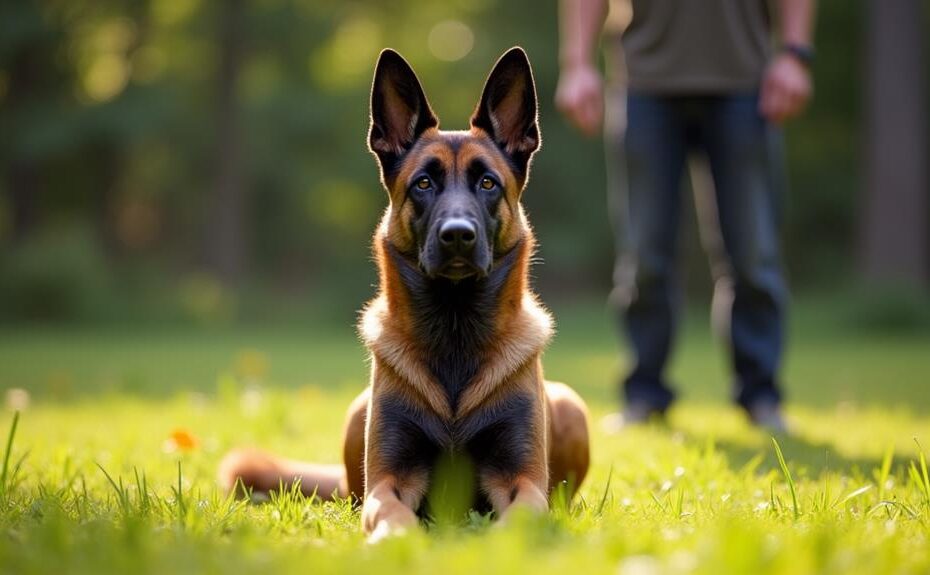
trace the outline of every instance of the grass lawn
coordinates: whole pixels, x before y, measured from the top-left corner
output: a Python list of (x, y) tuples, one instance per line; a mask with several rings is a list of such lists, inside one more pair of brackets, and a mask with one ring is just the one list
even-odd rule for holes
[[(558, 501), (547, 518), (519, 517), (500, 529), (473, 515), (456, 528), (436, 528), (368, 546), (359, 532), (357, 512), (346, 503), (324, 504), (286, 492), (261, 505), (225, 500), (215, 487), (216, 464), (232, 446), (257, 445), (298, 458), (338, 462), (340, 428), (346, 403), (366, 384), (365, 356), (349, 326), (331, 328), (7, 328), (0, 330), (0, 389), (26, 389), (31, 404), (23, 410), (0, 488), (0, 573), (191, 573), (210, 572), (489, 573), (630, 574), (675, 573), (930, 573), (930, 483), (915, 438), (930, 452), (930, 334), (881, 335), (852, 327), (830, 302), (802, 302), (795, 308), (786, 376), (793, 436), (779, 440), (787, 468), (780, 466), (771, 438), (751, 428), (727, 402), (729, 381), (722, 350), (710, 339), (704, 315), (689, 317), (672, 370), (683, 397), (665, 426), (656, 425), (610, 436), (601, 431), (598, 421), (616, 407), (616, 380), (627, 358), (619, 352), (609, 317), (596, 304), (557, 307), (561, 333), (546, 355), (547, 376), (573, 384), (589, 402), (592, 411), (593, 467), (578, 499), (570, 506)], [(4, 441), (14, 418), (9, 407), (0, 413), (0, 440)], [(23, 394), (7, 393), (9, 402), (21, 402)]]

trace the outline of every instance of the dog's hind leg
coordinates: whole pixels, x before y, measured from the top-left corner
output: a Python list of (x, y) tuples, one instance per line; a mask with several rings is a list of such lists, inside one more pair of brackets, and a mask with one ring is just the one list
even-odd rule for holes
[(283, 487), (287, 488), (300, 481), (300, 490), (306, 495), (316, 493), (321, 499), (343, 498), (352, 495), (360, 498), (364, 490), (363, 467), (365, 422), (369, 393), (367, 389), (351, 403), (347, 414), (344, 432), (344, 464), (321, 464), (304, 462), (285, 458), (256, 449), (237, 449), (226, 455), (219, 466), (219, 483), (227, 493), (238, 489), (241, 497), (243, 488), (258, 493), (266, 493)]
[(369, 387), (353, 400), (348, 410), (345, 422), (343, 452), (345, 475), (345, 487), (348, 494), (359, 500), (363, 499), (365, 488), (364, 466), (365, 446), (365, 429), (371, 392)]
[(586, 476), (589, 465), (589, 439), (587, 409), (584, 402), (578, 394), (566, 384), (546, 381), (545, 386), (549, 409), (549, 425), (550, 429), (549, 450), (550, 491), (564, 482), (568, 488), (568, 497), (573, 496)]

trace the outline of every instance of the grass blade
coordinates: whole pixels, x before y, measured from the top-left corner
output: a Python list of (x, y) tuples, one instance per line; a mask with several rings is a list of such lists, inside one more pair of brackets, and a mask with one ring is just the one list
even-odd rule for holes
[(870, 484), (859, 488), (848, 494), (840, 501), (830, 507), (833, 508), (838, 504), (845, 504), (851, 500), (869, 491), (873, 486)]
[(183, 525), (187, 514), (187, 506), (184, 500), (182, 474), (181, 462), (179, 459), (178, 464), (177, 487), (172, 489), (175, 493), (175, 501), (177, 509), (177, 520), (180, 525)]
[(613, 468), (611, 465), (609, 472), (606, 484), (600, 501), (598, 505), (597, 510), (595, 514), (597, 516), (601, 516), (605, 507), (610, 490), (611, 482), (612, 480)]
[(922, 490), (925, 504), (930, 510), (930, 474), (928, 474), (928, 468), (926, 458), (921, 445), (915, 437), (914, 440), (918, 448), (918, 459), (920, 467), (919, 470), (912, 460), (911, 464), (910, 473), (915, 484)]
[(883, 458), (881, 467), (877, 478), (879, 492), (878, 495), (878, 501), (885, 501), (885, 491), (891, 468), (894, 456), (894, 446), (892, 443), (886, 451)]
[(20, 415), (20, 411), (16, 411), (13, 416), (11, 427), (7, 439), (3, 462), (2, 471), (0, 471), (0, 492), (6, 492), (9, 469), (9, 463), (12, 451), (12, 447), (18, 425)]
[(773, 436), (772, 439), (778, 461), (789, 488), (792, 499), (792, 503), (795, 521), (800, 517), (800, 512), (797, 495), (796, 486), (789, 470), (778, 441)]

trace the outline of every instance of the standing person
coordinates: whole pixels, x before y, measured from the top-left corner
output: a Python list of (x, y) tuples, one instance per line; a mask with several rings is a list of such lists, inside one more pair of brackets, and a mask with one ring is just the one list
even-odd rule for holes
[[(634, 365), (622, 384), (625, 397), (624, 424), (643, 422), (666, 411), (675, 397), (664, 374), (676, 326), (677, 305), (675, 257), (681, 200), (680, 183), (687, 153), (695, 149), (706, 155), (714, 183), (720, 230), (729, 264), (729, 275), (732, 289), (728, 328), (734, 374), (734, 399), (757, 425), (784, 432), (779, 383), (787, 292), (781, 267), (779, 248), (779, 207), (785, 175), (780, 124), (802, 113), (812, 93), (811, 67), (814, 0), (771, 0), (738, 0), (632, 0), (632, 18), (622, 37), (628, 77), (625, 133), (619, 161), (626, 176), (625, 216), (618, 225), (624, 247), (615, 270), (615, 290), (634, 355)], [(600, 132), (604, 113), (603, 84), (596, 63), (596, 49), (607, 11), (607, 0), (561, 0), (560, 78), (556, 96), (557, 106), (581, 132), (591, 137)], [(778, 40), (773, 42), (773, 16), (778, 23)]]

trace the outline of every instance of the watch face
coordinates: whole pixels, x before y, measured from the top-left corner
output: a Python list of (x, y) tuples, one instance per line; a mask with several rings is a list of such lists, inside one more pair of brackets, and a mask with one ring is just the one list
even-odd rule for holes
[(782, 48), (783, 51), (794, 56), (804, 63), (809, 65), (813, 61), (815, 53), (813, 48), (808, 46), (790, 44), (786, 44)]

